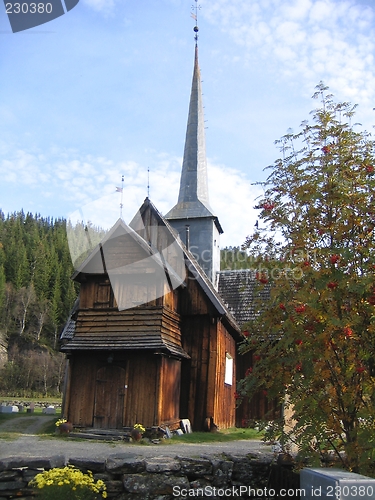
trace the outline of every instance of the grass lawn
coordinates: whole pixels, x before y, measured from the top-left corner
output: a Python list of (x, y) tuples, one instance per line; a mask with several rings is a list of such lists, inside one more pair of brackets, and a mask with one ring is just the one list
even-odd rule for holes
[(36, 434), (44, 437), (48, 437), (55, 433), (55, 421), (59, 418), (59, 414), (55, 415), (53, 420), (47, 417), (51, 417), (52, 416), (43, 414), (41, 408), (40, 411), (36, 411), (33, 413), (19, 412), (21, 413), (4, 414), (0, 413), (0, 427), (4, 424), (4, 428), (0, 428), (0, 438), (2, 439), (11, 440), (19, 438), (34, 421), (35, 417), (39, 417), (46, 418), (46, 422), (37, 429)]
[[(239, 440), (263, 439), (264, 433), (250, 428), (231, 428), (225, 429), (215, 433), (205, 432), (196, 432), (179, 436), (174, 435), (172, 439), (162, 440), (164, 445), (180, 443), (197, 443), (224, 442)], [(32, 423), (33, 417), (50, 417), (53, 415), (47, 415), (42, 413), (44, 407), (36, 405), (33, 413), (29, 413), (24, 410), (18, 413), (0, 413), (0, 434), (0, 438), (5, 439), (17, 439)], [(42, 438), (61, 437), (55, 435), (55, 421), (60, 418), (60, 408), (57, 408), (56, 414), (54, 415), (55, 419), (46, 419), (46, 423), (39, 428), (37, 434)], [(42, 403), (46, 406), (54, 404), (55, 405), (61, 403), (57, 398), (22, 398), (23, 401), (28, 407), (30, 402)], [(12, 402), (21, 398), (12, 398), (0, 397), (0, 403)], [(12, 420), (12, 424), (6, 424)], [(1, 427), (4, 423), (5, 425), (2, 430)]]
[(19, 401), (23, 403), (32, 403), (30, 402), (38, 403), (42, 403), (48, 406), (49, 405), (61, 405), (62, 401), (62, 398), (56, 397), (37, 397), (33, 398), (27, 397), (14, 396), (12, 397), (0, 396), (0, 404), (3, 403), (8, 403), (16, 401)]
[(180, 436), (173, 436), (173, 438), (169, 440), (163, 440), (163, 443), (168, 444), (181, 442), (182, 443), (197, 443), (222, 442), (241, 440), (262, 439), (265, 433), (249, 428), (231, 428), (229, 429), (224, 429), (216, 433), (204, 432), (194, 432), (190, 434), (184, 434)]

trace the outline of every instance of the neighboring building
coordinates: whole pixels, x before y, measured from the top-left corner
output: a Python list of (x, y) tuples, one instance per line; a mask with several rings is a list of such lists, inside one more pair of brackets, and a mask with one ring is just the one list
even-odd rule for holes
[[(255, 282), (256, 271), (252, 269), (245, 269), (243, 270), (228, 270), (220, 271), (219, 278), (218, 292), (229, 310), (243, 330), (245, 336), (249, 334), (245, 329), (246, 325), (254, 316), (255, 312), (253, 304), (254, 295), (256, 289)], [(263, 419), (268, 420), (272, 420), (280, 416), (281, 408), (280, 404), (275, 400), (270, 400), (263, 391), (259, 391), (251, 400), (244, 398), (241, 404), (237, 409), (236, 414), (236, 425), (240, 427), (245, 427), (254, 421)], [(246, 371), (253, 366), (253, 352), (251, 351), (237, 356), (237, 380), (244, 378)], [(269, 290), (266, 290), (260, 295), (265, 302), (269, 299)]]

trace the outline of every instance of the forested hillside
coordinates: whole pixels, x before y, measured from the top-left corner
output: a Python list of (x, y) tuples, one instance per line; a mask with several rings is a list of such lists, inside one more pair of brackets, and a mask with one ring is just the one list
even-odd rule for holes
[(57, 393), (60, 388), (63, 369), (63, 356), (56, 351), (59, 333), (75, 300), (77, 291), (70, 277), (73, 271), (67, 240), (65, 220), (45, 218), (21, 211), (6, 216), (0, 211), (0, 367), (0, 394), (18, 395)]
[(247, 252), (243, 250), (238, 246), (229, 246), (221, 250), (221, 260), (220, 264), (221, 266), (221, 270), (229, 270), (250, 269), (256, 267), (256, 261), (253, 256), (249, 256)]

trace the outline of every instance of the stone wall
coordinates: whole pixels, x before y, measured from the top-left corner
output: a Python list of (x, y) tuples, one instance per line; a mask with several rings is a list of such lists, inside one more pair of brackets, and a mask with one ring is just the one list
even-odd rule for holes
[[(115, 455), (102, 460), (71, 459), (67, 462), (85, 472), (92, 470), (95, 480), (102, 479), (106, 483), (109, 500), (168, 500), (180, 498), (248, 498), (265, 500), (265, 495), (270, 469), (270, 458), (240, 457), (225, 455), (219, 458), (191, 458), (177, 457), (173, 458), (160, 456), (153, 458), (133, 458), (126, 456)], [(54, 456), (49, 458), (22, 458), (12, 457), (0, 459), (0, 500), (15, 498), (22, 500), (33, 500), (36, 493), (28, 486), (28, 482), (39, 472), (56, 467), (65, 467), (65, 456)], [(257, 488), (260, 494), (256, 494)]]

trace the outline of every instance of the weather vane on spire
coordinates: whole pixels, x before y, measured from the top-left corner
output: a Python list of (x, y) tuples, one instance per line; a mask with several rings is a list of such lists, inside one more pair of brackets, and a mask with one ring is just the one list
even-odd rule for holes
[(116, 186), (116, 192), (117, 192), (121, 193), (120, 210), (120, 218), (122, 219), (123, 200), (123, 195), (124, 179), (124, 175), (122, 175), (121, 183), (121, 187)]
[(193, 29), (195, 33), (194, 40), (195, 38), (196, 44), (198, 41), (198, 33), (199, 29), (197, 24), (198, 12), (201, 8), (201, 6), (197, 4), (198, 0), (195, 0), (195, 7), (193, 4), (191, 8), (192, 10), (191, 16), (195, 21), (195, 25)]

